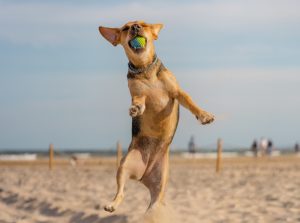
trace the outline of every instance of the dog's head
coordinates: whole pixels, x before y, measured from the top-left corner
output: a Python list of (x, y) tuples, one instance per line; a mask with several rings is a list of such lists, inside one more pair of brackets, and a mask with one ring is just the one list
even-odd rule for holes
[(111, 28), (99, 26), (99, 30), (101, 35), (113, 45), (116, 46), (121, 43), (129, 60), (136, 66), (143, 66), (148, 64), (152, 62), (155, 52), (153, 41), (157, 39), (159, 32), (163, 26), (162, 24), (148, 24), (142, 21), (136, 21), (132, 22), (129, 22), (120, 28)]

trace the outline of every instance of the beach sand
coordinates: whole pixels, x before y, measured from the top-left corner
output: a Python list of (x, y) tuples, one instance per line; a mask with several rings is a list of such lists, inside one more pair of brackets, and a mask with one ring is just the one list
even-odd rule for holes
[[(229, 158), (223, 160), (221, 173), (215, 173), (215, 159), (186, 159), (175, 157), (171, 158), (170, 175), (166, 198), (168, 213), (179, 222), (189, 223), (212, 222), (218, 223), (247, 222), (252, 223), (263, 222), (278, 223), (289, 222), (293, 223), (300, 222), (300, 157), (290, 156), (270, 158)], [(50, 222), (101, 223), (132, 223), (141, 222), (149, 203), (150, 197), (146, 188), (137, 181), (129, 180), (126, 186), (126, 192), (124, 201), (116, 212), (110, 213), (103, 211), (103, 206), (114, 197), (116, 189), (115, 175), (116, 169), (114, 159), (109, 158), (78, 165), (76, 169), (65, 162), (56, 165), (52, 171), (49, 170), (46, 162), (32, 163), (18, 163), (12, 164), (0, 162), (0, 223), (27, 222), (46, 223)]]

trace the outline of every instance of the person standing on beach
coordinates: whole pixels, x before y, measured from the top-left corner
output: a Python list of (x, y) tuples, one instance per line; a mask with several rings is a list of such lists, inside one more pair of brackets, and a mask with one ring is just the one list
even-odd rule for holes
[(299, 149), (299, 145), (300, 144), (296, 143), (294, 149), (295, 149), (295, 153), (299, 153), (300, 147)]
[(260, 141), (260, 145), (259, 145), (262, 158), (264, 155), (265, 157), (267, 146), (268, 148), (268, 140), (266, 138), (262, 137)]
[(195, 147), (194, 136), (191, 136), (188, 146), (188, 149), (189, 153), (195, 153), (196, 151)]
[(268, 141), (267, 148), (267, 155), (270, 156), (272, 155), (273, 148), (273, 144), (272, 140), (269, 139)]
[(252, 144), (251, 149), (255, 158), (256, 157), (258, 156), (258, 152), (257, 143), (256, 139), (255, 139)]

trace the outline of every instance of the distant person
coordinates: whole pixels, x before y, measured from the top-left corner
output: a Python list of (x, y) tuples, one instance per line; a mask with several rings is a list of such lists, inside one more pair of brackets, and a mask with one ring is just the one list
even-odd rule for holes
[(256, 157), (258, 156), (258, 147), (256, 139), (255, 139), (252, 144), (251, 147), (251, 149), (255, 158)]
[(269, 139), (268, 142), (267, 146), (267, 150), (265, 151), (267, 151), (267, 155), (270, 156), (272, 155), (273, 148), (273, 144), (272, 140)]
[(295, 149), (295, 153), (299, 153), (300, 150), (299, 145), (300, 144), (296, 143), (294, 149)]
[(262, 137), (260, 141), (259, 147), (260, 147), (261, 156), (265, 156), (268, 145), (268, 140), (266, 138)]
[(192, 135), (188, 144), (188, 149), (189, 153), (195, 153), (196, 152), (194, 138)]
[(77, 156), (73, 155), (72, 155), (70, 159), (70, 163), (72, 167), (76, 167), (78, 163), (78, 159)]

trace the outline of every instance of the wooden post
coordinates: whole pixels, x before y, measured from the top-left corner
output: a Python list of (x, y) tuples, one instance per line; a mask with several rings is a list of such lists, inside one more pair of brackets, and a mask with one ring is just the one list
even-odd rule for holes
[(54, 152), (54, 148), (53, 144), (50, 144), (49, 147), (49, 169), (52, 170), (53, 166), (53, 162)]
[(122, 157), (122, 149), (121, 144), (118, 140), (117, 145), (117, 169), (119, 167)]
[(223, 143), (222, 139), (219, 138), (217, 142), (217, 154), (216, 167), (216, 171), (218, 174), (221, 170), (221, 162), (222, 156), (221, 158), (222, 153), (222, 149)]

